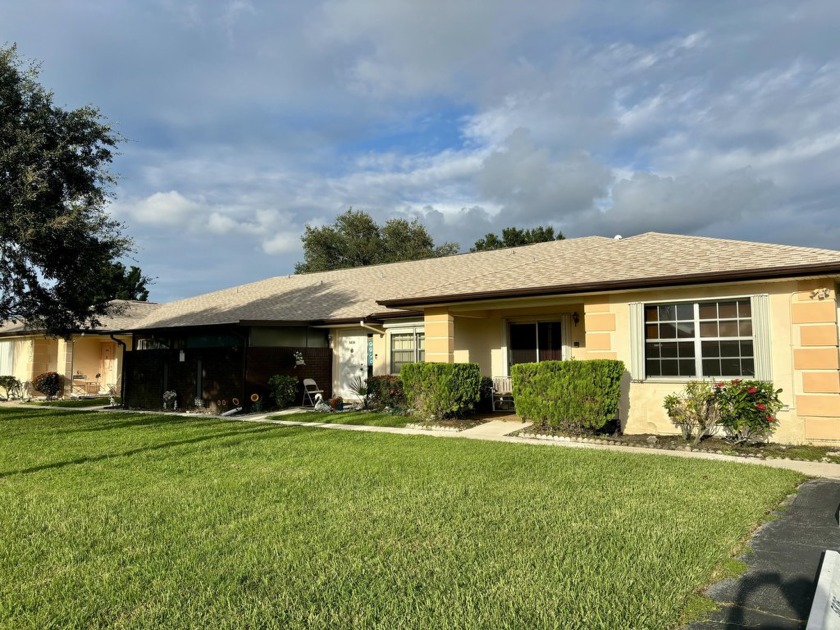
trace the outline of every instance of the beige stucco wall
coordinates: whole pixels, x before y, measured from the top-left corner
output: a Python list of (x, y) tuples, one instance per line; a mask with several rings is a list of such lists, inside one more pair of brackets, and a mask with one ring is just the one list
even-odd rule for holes
[(34, 339), (32, 372), (33, 376), (46, 372), (57, 371), (57, 339), (40, 337)]
[[(77, 335), (69, 342), (62, 339), (37, 336), (14, 338), (14, 364), (13, 375), (22, 382), (30, 381), (39, 374), (49, 371), (57, 372), (65, 377), (66, 383), (70, 382), (72, 374), (81, 373), (88, 377), (86, 380), (96, 382), (96, 374), (101, 373), (99, 393), (108, 393), (108, 385), (115, 385), (118, 392), (121, 384), (123, 352), (122, 346), (112, 340), (109, 335)], [(112, 357), (112, 367), (110, 375), (105, 373), (102, 361), (102, 344), (107, 344), (111, 349)], [(130, 335), (118, 335), (115, 337), (131, 348), (132, 340)], [(65, 387), (65, 395), (71, 395), (70, 387)]]
[[(444, 360), (448, 362), (473, 362), (479, 365), (483, 376), (508, 376), (509, 355), (507, 345), (508, 323), (515, 322), (564, 321), (568, 328), (571, 357), (578, 359), (586, 357), (586, 340), (583, 323), (584, 304), (580, 298), (555, 297), (547, 298), (499, 301), (483, 303), (479, 306), (458, 306), (447, 309), (441, 308), (428, 310), (425, 319), (427, 351), (427, 361)], [(429, 349), (430, 338), (429, 329), (435, 332), (436, 351), (430, 354)], [(578, 325), (573, 322), (573, 313), (578, 315)]]
[[(789, 280), (711, 285), (571, 297), (512, 300), (427, 309), (427, 360), (477, 362), (486, 376), (506, 374), (505, 322), (552, 319), (577, 312), (581, 320), (579, 326), (569, 326), (573, 343), (572, 356), (576, 359), (612, 358), (622, 360), (629, 369), (631, 359), (630, 304), (687, 300), (706, 300), (768, 295), (772, 379), (776, 387), (782, 389), (781, 398), (786, 407), (780, 412), (775, 441), (790, 443), (819, 442), (840, 444), (840, 356), (838, 344), (836, 287), (832, 279)], [(662, 405), (665, 396), (681, 390), (688, 379), (661, 379), (630, 382), (629, 371), (621, 411), (623, 428), (628, 433), (677, 433)], [(429, 329), (433, 330), (434, 352), (429, 353)], [(829, 288), (816, 294), (816, 289)]]
[[(817, 417), (810, 417), (803, 412), (818, 409), (826, 400), (810, 394), (805, 402), (813, 404), (810, 410), (803, 408), (803, 375), (806, 371), (795, 366), (795, 356), (802, 359), (798, 325), (793, 323), (799, 300), (803, 298), (803, 282), (788, 281), (692, 287), (664, 290), (660, 289), (613, 295), (607, 300), (607, 310), (615, 319), (615, 332), (612, 337), (612, 350), (617, 358), (630, 365), (629, 306), (632, 302), (660, 302), (672, 300), (696, 300), (735, 297), (745, 297), (755, 294), (769, 295), (771, 362), (773, 384), (784, 391), (780, 396), (786, 407), (778, 415), (779, 423), (773, 440), (788, 443), (800, 443), (818, 440), (840, 441), (840, 419), (825, 413)], [(681, 390), (687, 379), (660, 379), (630, 383), (628, 403), (622, 411), (622, 423), (626, 433), (677, 433), (661, 405), (665, 395)], [(831, 299), (799, 316), (810, 325), (826, 326), (824, 319), (836, 312), (836, 305)], [(838, 352), (836, 347), (820, 347), (821, 356), (807, 356), (804, 365), (818, 365), (822, 374), (831, 374), (831, 362)], [(819, 336), (818, 340), (829, 342), (837, 335)], [(825, 329), (813, 335), (827, 335)], [(836, 321), (828, 323), (836, 328)]]
[(503, 321), (497, 317), (481, 319), (454, 317), (454, 343), (453, 362), (458, 363), (477, 363), (480, 367), (483, 376), (501, 375), (503, 362), (502, 357), (502, 335)]

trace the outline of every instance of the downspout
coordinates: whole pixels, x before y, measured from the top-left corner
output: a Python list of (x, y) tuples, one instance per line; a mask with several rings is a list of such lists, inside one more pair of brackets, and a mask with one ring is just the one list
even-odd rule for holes
[(115, 337), (113, 332), (109, 333), (109, 337), (114, 341), (122, 346), (123, 354), (123, 359), (121, 363), (120, 395), (121, 399), (121, 405), (125, 410), (127, 403), (125, 396), (126, 378), (125, 366), (126, 368), (126, 363), (127, 345), (121, 340)]

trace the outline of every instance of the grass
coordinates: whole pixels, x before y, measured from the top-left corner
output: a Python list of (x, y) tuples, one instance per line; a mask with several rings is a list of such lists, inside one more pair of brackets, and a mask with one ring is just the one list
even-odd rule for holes
[(180, 628), (483, 627), (506, 628), (667, 628), (679, 623), (686, 606), (696, 606), (695, 589), (707, 583), (759, 521), (803, 479), (793, 472), (756, 466), (622, 453), (220, 421), (213, 419), (17, 408), (0, 412), (0, 628)]
[[(74, 399), (68, 399), (44, 401), (32, 401), (28, 403), (37, 406), (43, 406), (61, 408), (73, 408), (98, 407), (110, 405), (110, 397), (96, 397), (98, 398)], [(115, 397), (115, 402), (119, 404), (119, 397)]]
[(306, 422), (364, 426), (393, 427), (403, 427), (418, 420), (414, 417), (380, 412), (364, 411), (350, 411), (346, 412), (327, 413), (307, 412), (270, 416), (271, 419), (301, 422)]

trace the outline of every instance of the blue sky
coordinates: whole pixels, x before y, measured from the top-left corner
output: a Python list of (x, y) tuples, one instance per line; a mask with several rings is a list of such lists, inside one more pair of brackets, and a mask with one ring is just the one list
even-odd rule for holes
[(726, 237), (840, 249), (840, 38), (840, 3), (829, 1), (611, 1), (591, 2), (472, 0), (340, 0), (295, 2), (154, 0), (0, 0), (0, 41), (17, 42), (20, 55), (42, 62), (42, 82), (65, 107), (94, 103), (127, 139), (113, 168), (120, 176), (111, 210), (136, 240), (136, 264), (155, 279), (150, 299), (167, 301), (292, 271), (302, 257), (300, 237), (306, 224), (323, 225), (350, 206), (370, 212), (380, 221), (397, 216), (420, 219), (438, 241), (457, 240), (465, 251), (480, 236), (507, 226), (552, 225), (569, 236), (635, 234), (651, 230)]

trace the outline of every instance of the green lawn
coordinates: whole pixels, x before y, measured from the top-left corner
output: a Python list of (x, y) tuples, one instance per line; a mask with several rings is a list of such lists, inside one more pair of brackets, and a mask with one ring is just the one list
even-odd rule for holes
[(336, 628), (353, 627), (666, 628), (675, 624), (692, 593), (802, 477), (794, 473), (757, 466), (642, 455), (428, 437), (336, 431), (190, 418), (35, 408), (0, 411), (0, 628), (106, 627), (141, 628)]
[(409, 416), (378, 412), (359, 412), (350, 411), (346, 412), (323, 413), (307, 412), (270, 416), (271, 419), (301, 422), (307, 422), (337, 424), (394, 427), (403, 427), (411, 423), (417, 422), (416, 418)]

